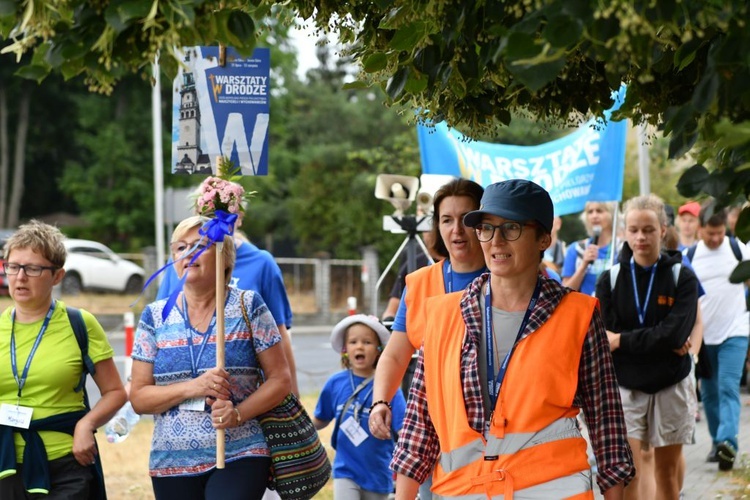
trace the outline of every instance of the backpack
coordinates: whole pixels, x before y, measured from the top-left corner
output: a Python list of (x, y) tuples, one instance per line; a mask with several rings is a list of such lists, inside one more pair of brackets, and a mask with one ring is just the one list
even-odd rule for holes
[(96, 371), (94, 364), (88, 353), (88, 334), (86, 325), (80, 310), (73, 307), (66, 307), (68, 318), (72, 328), (82, 356), (83, 368), (78, 384), (74, 390), (77, 392), (83, 391), (84, 399), (84, 403), (87, 410), (91, 410), (85, 385), (87, 375), (95, 375)]

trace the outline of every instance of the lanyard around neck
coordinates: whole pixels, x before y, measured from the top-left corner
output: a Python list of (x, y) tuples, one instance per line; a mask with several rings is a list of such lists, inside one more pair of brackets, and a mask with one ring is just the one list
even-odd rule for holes
[(631, 256), (630, 263), (631, 273), (636, 309), (641, 328), (645, 325), (645, 315), (652, 290), (655, 274), (659, 259), (650, 267), (650, 277), (644, 302), (641, 304), (636, 280), (635, 263), (634, 258)]
[(16, 353), (16, 347), (14, 331), (15, 321), (15, 308), (11, 313), (11, 333), (10, 344), (11, 366), (13, 375), (18, 387), (18, 391), (17, 396), (20, 401), (23, 388), (25, 385), (32, 360), (39, 346), (43, 336), (48, 326), (55, 309), (56, 301), (53, 300), (48, 311), (30, 352), (26, 361), (23, 372), (19, 378), (18, 371)]
[(445, 264), (444, 270), (445, 276), (444, 288), (446, 293), (453, 293), (453, 273), (451, 264), (449, 259), (446, 259)]
[(362, 380), (359, 385), (355, 387), (354, 382), (354, 376), (352, 370), (349, 368), (349, 376), (352, 389), (352, 393), (351, 395), (342, 408), (341, 415), (340, 413), (342, 419), (347, 411), (350, 404), (355, 400), (358, 404), (354, 404), (354, 419), (359, 420), (359, 412), (363, 406), (358, 395), (370, 384), (369, 390), (364, 395), (363, 401), (367, 401), (367, 399), (373, 391), (373, 384), (370, 383), (374, 380), (374, 376), (367, 377)]
[(197, 330), (193, 328), (189, 321), (188, 311), (185, 297), (183, 293), (182, 300), (184, 325), (188, 334), (187, 339), (190, 354), (192, 377), (197, 379), (198, 375), (197, 369), (209, 337), (212, 330), (216, 322), (216, 312), (215, 312), (207, 329), (203, 336), (200, 349), (196, 358), (194, 353), (193, 338), (193, 332), (200, 334)]
[(541, 281), (538, 277), (535, 288), (517, 334), (516, 338), (512, 347), (506, 355), (498, 370), (497, 377), (493, 376), (495, 371), (492, 311), (491, 285), (488, 279), (487, 284), (485, 298), (485, 326), (487, 362), (488, 369), (487, 374), (488, 391), (490, 400), (490, 407), (494, 410), (498, 395), (506, 373), (509, 362), (521, 338), (540, 294), (541, 286)]

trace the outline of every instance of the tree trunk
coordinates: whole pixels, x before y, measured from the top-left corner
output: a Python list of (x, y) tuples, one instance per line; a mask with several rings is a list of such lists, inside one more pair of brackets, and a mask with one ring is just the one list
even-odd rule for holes
[(0, 227), (7, 227), (6, 222), (7, 192), (7, 184), (9, 165), (9, 141), (7, 124), (8, 120), (7, 95), (5, 84), (0, 77)]
[[(7, 221), (7, 226), (12, 228), (17, 226), (19, 221), (20, 205), (24, 190), (25, 156), (25, 150), (29, 126), (29, 115), (31, 91), (30, 86), (24, 86), (21, 92), (21, 96), (19, 104), (19, 115), (16, 132), (15, 142), (13, 180), (10, 202), (8, 206)], [(40, 172), (40, 178), (45, 173)]]

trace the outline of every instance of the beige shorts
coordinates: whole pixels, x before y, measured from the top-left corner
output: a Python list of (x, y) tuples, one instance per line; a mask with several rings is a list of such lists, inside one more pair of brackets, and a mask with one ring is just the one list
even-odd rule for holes
[(654, 394), (650, 394), (635, 390), (631, 390), (620, 386), (620, 393), (626, 424), (628, 438), (642, 441), (644, 449), (681, 444), (694, 444), (695, 414), (697, 407), (697, 402), (694, 383), (694, 378), (691, 373), (681, 381)]

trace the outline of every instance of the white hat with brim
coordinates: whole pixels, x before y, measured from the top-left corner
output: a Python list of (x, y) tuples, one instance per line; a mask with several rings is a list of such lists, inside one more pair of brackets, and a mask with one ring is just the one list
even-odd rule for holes
[(335, 352), (339, 353), (343, 352), (345, 334), (348, 328), (352, 325), (359, 323), (363, 324), (375, 331), (379, 338), (380, 342), (384, 347), (390, 337), (390, 332), (375, 316), (362, 314), (356, 314), (346, 317), (334, 326), (330, 338), (330, 342), (332, 347)]

